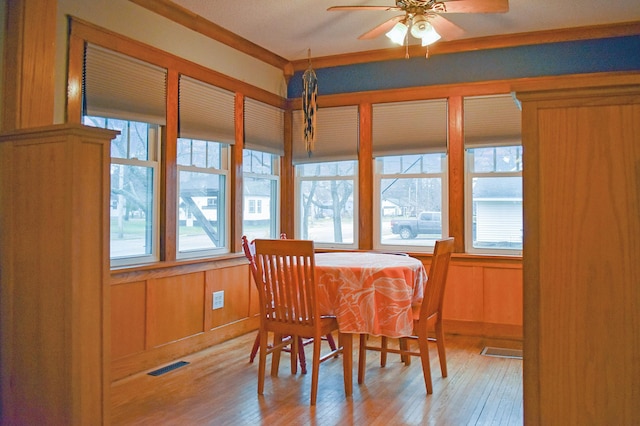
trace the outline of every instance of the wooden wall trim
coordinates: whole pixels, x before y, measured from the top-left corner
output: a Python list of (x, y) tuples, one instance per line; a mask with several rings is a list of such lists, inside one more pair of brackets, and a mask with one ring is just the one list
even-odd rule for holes
[[(583, 88), (635, 84), (640, 80), (640, 71), (623, 71), (619, 72), (590, 73), (555, 76), (530, 77), (515, 79), (424, 86), (362, 92), (357, 92), (318, 96), (318, 107), (331, 107), (353, 105), (358, 105), (362, 103), (381, 103), (446, 98), (457, 96), (477, 96), (517, 92)], [(301, 98), (288, 99), (288, 104), (291, 110), (301, 110)]]
[(177, 187), (176, 183), (178, 178), (177, 163), (178, 112), (178, 96), (179, 74), (174, 70), (168, 70), (167, 76), (166, 105), (167, 124), (162, 134), (161, 164), (160, 205), (160, 261), (175, 261), (177, 257), (177, 223), (178, 219), (177, 194)]
[(177, 359), (188, 354), (193, 353), (222, 342), (249, 332), (258, 328), (259, 320), (258, 316), (238, 321), (174, 342), (158, 347), (152, 348), (145, 351), (113, 360), (111, 366), (111, 379), (115, 381), (136, 373), (158, 367)]
[(285, 98), (208, 68), (171, 54), (165, 51), (73, 17), (70, 17), (70, 35), (83, 40), (164, 68), (172, 69), (179, 73), (184, 74), (207, 83), (235, 92), (239, 92), (247, 96), (268, 104), (281, 108), (285, 107)]
[(84, 57), (85, 44), (83, 40), (75, 36), (69, 36), (69, 42), (67, 84), (66, 109), (66, 122), (80, 124), (82, 120), (83, 107), (82, 106), (82, 91), (83, 79)]
[(448, 99), (448, 197), (449, 236), (455, 237), (455, 252), (465, 252), (464, 211), (464, 178), (465, 174), (464, 159), (463, 109), (463, 100), (461, 96), (453, 96)]
[(284, 113), (284, 132), (285, 136), (284, 145), (284, 156), (281, 157), (280, 170), (280, 231), (292, 237), (296, 235), (295, 230), (295, 170), (292, 161), (293, 156), (292, 127), (292, 112), (289, 110)]
[[(640, 22), (624, 22), (619, 23), (531, 32), (510, 34), (439, 42), (429, 47), (428, 56), (492, 49), (551, 43), (628, 36), (640, 34)], [(405, 59), (405, 47), (395, 47), (395, 48), (311, 58), (316, 69), (372, 62)], [(415, 45), (409, 47), (409, 57), (425, 57), (426, 49), (421, 46)], [(308, 59), (292, 61), (293, 71), (303, 71), (308, 65)]]
[(173, 262), (164, 262), (123, 269), (111, 270), (111, 275), (110, 284), (113, 285), (155, 278), (183, 275), (184, 274), (204, 271), (241, 265), (248, 265), (248, 261), (244, 255), (240, 253), (236, 253), (214, 258), (184, 260)]
[(373, 248), (373, 228), (374, 224), (373, 205), (373, 198), (375, 198), (373, 191), (373, 164), (372, 141), (372, 107), (370, 103), (364, 103), (359, 105), (359, 130), (360, 134), (358, 148), (358, 241), (359, 239), (358, 248), (365, 250), (369, 250)]
[(168, 0), (129, 0), (132, 2), (151, 11), (204, 35), (212, 39), (227, 45), (239, 51), (247, 54), (268, 64), (284, 70), (289, 61), (265, 49), (254, 43), (239, 36), (216, 24), (203, 18), (200, 16)]
[(231, 241), (229, 242), (230, 252), (241, 252), (241, 239), (243, 230), (243, 154), (245, 137), (244, 130), (244, 106), (245, 96), (236, 92), (235, 101), (235, 145), (231, 147), (230, 172), (231, 186), (230, 202), (231, 206), (230, 213), (230, 229), (229, 234)]

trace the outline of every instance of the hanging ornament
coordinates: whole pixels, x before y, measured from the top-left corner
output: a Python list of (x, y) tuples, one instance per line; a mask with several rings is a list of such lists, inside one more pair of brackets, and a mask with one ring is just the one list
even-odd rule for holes
[(309, 65), (302, 78), (303, 80), (303, 94), (302, 98), (303, 120), (303, 128), (305, 147), (310, 157), (313, 153), (316, 136), (317, 100), (317, 77), (311, 65), (310, 48), (308, 54)]

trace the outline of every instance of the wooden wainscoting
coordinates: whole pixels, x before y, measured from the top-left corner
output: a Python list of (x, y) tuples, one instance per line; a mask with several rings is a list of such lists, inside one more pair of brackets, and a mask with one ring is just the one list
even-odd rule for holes
[[(115, 380), (158, 365), (240, 335), (257, 328), (258, 322), (250, 300), (254, 292), (247, 261), (241, 255), (231, 255), (225, 258), (197, 264), (186, 265), (160, 266), (113, 272), (111, 286), (111, 341), (112, 375)], [(214, 292), (224, 291), (224, 306), (214, 310), (212, 305)]]
[(482, 258), (464, 255), (453, 255), (449, 271), (443, 311), (446, 333), (478, 336), (490, 338), (523, 340), (523, 283), (522, 260), (518, 258)]

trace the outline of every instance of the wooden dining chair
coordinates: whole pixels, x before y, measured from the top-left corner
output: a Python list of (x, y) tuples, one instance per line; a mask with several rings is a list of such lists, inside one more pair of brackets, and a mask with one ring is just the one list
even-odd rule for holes
[[(255, 283), (259, 281), (256, 279), (257, 269), (254, 258), (255, 254), (255, 248), (253, 243), (248, 241), (247, 236), (242, 236), (242, 246), (245, 257), (249, 260), (253, 278)], [(260, 331), (257, 332), (250, 355), (249, 363), (253, 363), (259, 349), (260, 341)], [(298, 358), (302, 374), (307, 374), (306, 361), (306, 356), (303, 349), (298, 351)], [(331, 349), (332, 350), (336, 350), (336, 345), (332, 335), (328, 334), (322, 337), (322, 339), (327, 341)], [(298, 337), (298, 342), (301, 348), (314, 342), (313, 339), (309, 338), (305, 339)], [(284, 233), (280, 234), (280, 239), (287, 239), (286, 234)], [(292, 374), (296, 374), (296, 369), (295, 366), (292, 370)], [(290, 352), (290, 348), (283, 348), (284, 351)]]
[[(401, 338), (398, 349), (388, 347), (387, 337), (381, 337), (379, 346), (373, 346), (368, 343), (366, 335), (360, 335), (360, 347), (358, 369), (358, 383), (364, 383), (366, 364), (366, 351), (371, 350), (381, 352), (381, 367), (385, 365), (387, 353), (393, 353), (400, 354), (404, 362), (409, 365), (411, 356), (417, 356), (421, 358), (423, 373), (427, 394), (433, 394), (428, 341), (436, 341), (442, 376), (447, 378), (447, 371), (446, 358), (442, 320), (442, 310), (444, 298), (444, 294), (450, 260), (454, 247), (454, 237), (436, 241), (427, 283), (424, 290), (424, 297), (422, 302), (412, 307), (414, 322), (413, 335)], [(435, 338), (428, 338), (428, 326), (430, 322), (435, 322)], [(418, 353), (409, 349), (409, 340), (417, 340), (419, 349)]]
[[(280, 353), (282, 346), (281, 337), (287, 335), (313, 338), (312, 378), (310, 405), (316, 405), (319, 368), (320, 363), (343, 352), (343, 361), (345, 392), (348, 397), (352, 394), (352, 354), (351, 335), (339, 335), (339, 347), (321, 356), (321, 337), (339, 329), (336, 317), (320, 316), (315, 277), (315, 259), (313, 241), (279, 239), (270, 240), (258, 239), (255, 242), (255, 262), (257, 266), (258, 286), (260, 301), (260, 348), (258, 380), (258, 394), (262, 395), (264, 390), (267, 349), (267, 333), (274, 332), (274, 339), (272, 361), (272, 376), (276, 376)], [(292, 359), (301, 348), (297, 339), (292, 340)]]

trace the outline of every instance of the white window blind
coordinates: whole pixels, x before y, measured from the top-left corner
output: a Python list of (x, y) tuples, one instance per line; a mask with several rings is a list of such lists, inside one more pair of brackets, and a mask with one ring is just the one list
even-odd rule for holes
[(166, 70), (131, 57), (91, 44), (87, 44), (85, 55), (84, 93), (85, 115), (113, 118), (144, 122), (162, 125), (166, 124)]
[(373, 156), (432, 153), (433, 152), (446, 152), (447, 146), (447, 101), (443, 99), (430, 100), (372, 104), (372, 124), (373, 128), (372, 141)]
[(258, 101), (250, 98), (245, 98), (244, 111), (245, 141), (245, 148), (272, 153), (280, 156), (284, 155), (284, 110)]
[(200, 81), (181, 74), (179, 84), (179, 137), (231, 144), (235, 144), (235, 116), (234, 112), (235, 104), (235, 93)]
[(521, 145), (521, 111), (510, 94), (503, 95), (470, 97), (464, 99), (464, 124), (465, 144), (466, 148), (476, 148), (486, 146), (504, 146)]
[(317, 108), (317, 123), (315, 147), (311, 156), (306, 152), (303, 134), (303, 117), (301, 109), (294, 111), (292, 119), (293, 143), (293, 164), (333, 161), (356, 160), (358, 155), (359, 126), (358, 110), (357, 106), (347, 106), (343, 107), (337, 107)]

